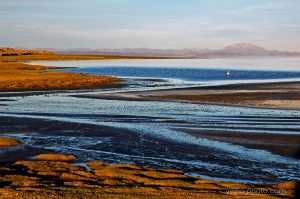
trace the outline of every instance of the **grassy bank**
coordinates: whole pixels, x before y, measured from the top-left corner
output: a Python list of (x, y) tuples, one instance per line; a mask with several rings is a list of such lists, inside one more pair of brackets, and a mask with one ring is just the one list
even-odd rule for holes
[(172, 59), (175, 57), (137, 56), (124, 56), (102, 55), (71, 55), (49, 54), (43, 55), (28, 55), (6, 56), (0, 56), (0, 91), (20, 91), (53, 90), (78, 89), (85, 88), (95, 88), (109, 85), (114, 82), (120, 81), (119, 78), (106, 76), (97, 76), (78, 74), (64, 72), (50, 71), (50, 69), (54, 69), (56, 67), (47, 67), (36, 65), (30, 65), (20, 62), (43, 60), (51, 60), (55, 61), (70, 60), (93, 60), (116, 59)]
[(0, 62), (0, 91), (17, 91), (40, 90), (53, 90), (70, 89), (91, 88), (95, 88), (99, 87), (106, 86), (114, 82), (120, 81), (117, 77), (101, 76), (95, 76), (62, 72), (52, 71), (49, 69), (53, 69), (56, 67), (48, 67), (36, 65), (30, 65), (22, 63), (20, 61), (43, 60), (76, 60), (99, 59), (118, 59), (122, 57), (102, 56), (94, 56), (52, 55), (22, 55), (18, 56), (2, 56)]
[(50, 71), (51, 67), (38, 66), (34, 66), (16, 62), (0, 62), (0, 91), (17, 91), (40, 90), (52, 90), (71, 89), (88, 88), (92, 88), (104, 86), (115, 82), (120, 80), (116, 77), (100, 76), (95, 76), (62, 72)]

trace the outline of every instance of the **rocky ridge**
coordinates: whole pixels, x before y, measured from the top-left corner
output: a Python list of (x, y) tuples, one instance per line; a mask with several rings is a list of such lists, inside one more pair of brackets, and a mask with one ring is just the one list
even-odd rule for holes
[(46, 50), (30, 50), (24, 49), (8, 48), (1, 48), (0, 46), (0, 56), (5, 56), (22, 55), (50, 55), (55, 54), (54, 52)]

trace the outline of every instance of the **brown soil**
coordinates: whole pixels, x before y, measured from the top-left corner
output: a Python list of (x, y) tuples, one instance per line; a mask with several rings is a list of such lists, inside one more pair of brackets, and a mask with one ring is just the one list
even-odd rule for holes
[(206, 180), (196, 177), (190, 177), (183, 174), (182, 172), (174, 170), (159, 170), (146, 167), (139, 167), (134, 165), (124, 164), (118, 164), (110, 165), (106, 163), (98, 162), (91, 162), (87, 163), (91, 170), (87, 171), (85, 167), (70, 165), (64, 162), (38, 161), (19, 161), (14, 164), (7, 167), (0, 168), (0, 197), (3, 198), (127, 198), (227, 198), (291, 198), (294, 196), (296, 183), (292, 182), (283, 183), (276, 185), (254, 185), (223, 182), (219, 182), (211, 180)]

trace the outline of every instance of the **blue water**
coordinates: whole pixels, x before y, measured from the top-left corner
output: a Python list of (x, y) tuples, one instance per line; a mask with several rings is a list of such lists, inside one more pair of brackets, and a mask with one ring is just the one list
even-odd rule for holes
[[(266, 81), (271, 80), (279, 80), (296, 78), (300, 78), (300, 57), (282, 57), (280, 58), (241, 58), (219, 59), (149, 59), (101, 60), (91, 60), (79, 61), (75, 60), (65, 61), (36, 61), (32, 64), (38, 64), (50, 66), (69, 67), (78, 67), (80, 68), (66, 69), (66, 71), (102, 75), (109, 75), (127, 78), (159, 78), (170, 79), (189, 82), (190, 83), (201, 83), (218, 81), (227, 82), (232, 81), (236, 83), (246, 81), (258, 81), (262, 80)], [(229, 69), (230, 73), (230, 76), (225, 75)]]
[(230, 74), (228, 77), (227, 72), (229, 70), (221, 69), (214, 69), (192, 68), (188, 68), (184, 67), (180, 68), (160, 67), (141, 67), (112, 66), (108, 67), (89, 67), (79, 68), (65, 69), (65, 71), (81, 73), (89, 74), (104, 75), (116, 76), (121, 77), (128, 77), (151, 78), (169, 78), (187, 81), (200, 81), (233, 80), (256, 80), (279, 79), (300, 78), (300, 72), (294, 71), (272, 71), (250, 70), (230, 70)]

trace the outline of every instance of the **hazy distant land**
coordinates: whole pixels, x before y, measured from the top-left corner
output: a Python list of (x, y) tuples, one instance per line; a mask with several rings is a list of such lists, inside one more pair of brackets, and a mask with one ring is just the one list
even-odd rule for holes
[(253, 44), (247, 43), (239, 43), (235, 44), (229, 45), (222, 49), (216, 50), (197, 48), (172, 49), (161, 49), (139, 48), (122, 48), (118, 49), (108, 48), (98, 48), (94, 49), (90, 48), (80, 48), (58, 49), (49, 49), (55, 52), (62, 54), (84, 54), (95, 55), (99, 54), (106, 55), (112, 55), (135, 56), (173, 56), (177, 57), (200, 58), (215, 58), (228, 57), (251, 56), (300, 56), (300, 52), (291, 51), (269, 50), (259, 46)]

